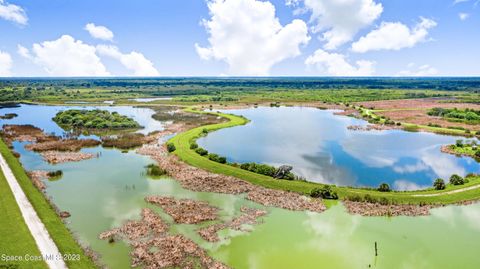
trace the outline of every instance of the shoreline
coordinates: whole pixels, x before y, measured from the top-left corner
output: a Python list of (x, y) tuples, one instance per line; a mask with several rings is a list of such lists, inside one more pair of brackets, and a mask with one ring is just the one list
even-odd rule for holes
[[(304, 195), (309, 192), (312, 188), (325, 186), (325, 184), (306, 182), (273, 180), (265, 176), (256, 174), (226, 165), (213, 162), (197, 154), (189, 148), (190, 143), (195, 141), (200, 135), (204, 128), (210, 131), (247, 124), (248, 120), (238, 116), (230, 114), (212, 112), (200, 111), (193, 107), (188, 107), (184, 111), (194, 113), (208, 113), (229, 119), (227, 123), (214, 124), (191, 129), (175, 136), (168, 141), (176, 146), (176, 150), (172, 153), (180, 158), (179, 159), (193, 166), (201, 168), (214, 173), (234, 176), (251, 183), (269, 188), (293, 191)], [(448, 192), (454, 187), (441, 191), (429, 189), (418, 191), (396, 191), (384, 193), (374, 190), (365, 189), (350, 187), (343, 187), (331, 186), (339, 195), (341, 200), (353, 195), (370, 195), (375, 198), (380, 199), (386, 199), (397, 205), (424, 204), (443, 205), (459, 203), (472, 200), (478, 200), (480, 197), (480, 192), (476, 189), (467, 189), (470, 185), (462, 188), (451, 196)], [(436, 195), (425, 197), (417, 195), (419, 194), (429, 194), (436, 193)], [(475, 185), (480, 184), (477, 181)]]

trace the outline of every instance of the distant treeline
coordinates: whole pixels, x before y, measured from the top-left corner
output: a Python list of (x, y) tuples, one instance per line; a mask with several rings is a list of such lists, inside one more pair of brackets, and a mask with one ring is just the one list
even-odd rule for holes
[(68, 78), (64, 79), (56, 78), (39, 78), (35, 79), (11, 78), (0, 79), (0, 87), (40, 87), (95, 88), (141, 88), (168, 87), (179, 88), (184, 90), (189, 87), (199, 90), (202, 88), (226, 88), (230, 90), (235, 89), (240, 90), (247, 88), (316, 89), (352, 89), (356, 88), (365, 89), (416, 89), (449, 90), (455, 91), (462, 90), (472, 90), (476, 91), (480, 90), (480, 78), (388, 78), (378, 77), (364, 78), (298, 77), (283, 77), (279, 78), (113, 78)]

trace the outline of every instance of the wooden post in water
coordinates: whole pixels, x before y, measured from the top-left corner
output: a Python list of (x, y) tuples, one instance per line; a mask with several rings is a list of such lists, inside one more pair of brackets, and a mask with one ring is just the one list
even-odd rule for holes
[(375, 256), (378, 256), (377, 246), (377, 242), (375, 240)]

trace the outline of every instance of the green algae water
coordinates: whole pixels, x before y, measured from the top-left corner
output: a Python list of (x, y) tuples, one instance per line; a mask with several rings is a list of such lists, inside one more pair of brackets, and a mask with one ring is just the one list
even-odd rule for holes
[[(142, 207), (152, 208), (172, 225), (172, 232), (186, 235), (208, 251), (211, 256), (234, 268), (257, 268), (261, 269), (280, 268), (420, 268), (478, 268), (480, 264), (480, 204), (464, 206), (449, 206), (432, 210), (432, 215), (423, 217), (364, 217), (348, 214), (340, 203), (330, 203), (328, 210), (322, 213), (294, 212), (276, 208), (265, 208), (270, 213), (261, 219), (261, 223), (251, 228), (252, 232), (221, 231), (221, 236), (226, 238), (217, 243), (209, 243), (201, 239), (195, 231), (200, 225), (173, 225), (172, 219), (158, 208), (144, 202), (144, 197), (150, 195), (162, 195), (206, 201), (220, 208), (221, 219), (226, 220), (238, 215), (241, 206), (264, 208), (258, 204), (245, 200), (243, 196), (196, 192), (183, 189), (175, 180), (168, 178), (152, 179), (145, 175), (145, 166), (153, 162), (149, 157), (139, 155), (132, 151), (123, 154), (120, 150), (98, 147), (81, 150), (99, 155), (97, 159), (53, 165), (44, 162), (39, 154), (24, 150), (25, 143), (15, 142), (14, 149), (21, 154), (21, 162), (27, 170), (63, 170), (63, 177), (55, 181), (47, 181), (47, 194), (60, 210), (71, 212), (71, 217), (67, 219), (67, 224), (83, 244), (88, 246), (101, 255), (100, 261), (110, 268), (130, 268), (129, 246), (119, 240), (112, 244), (104, 240), (99, 240), (98, 235), (103, 231), (120, 226), (125, 221), (139, 218)], [(36, 125), (36, 117), (30, 117), (30, 123)], [(378, 256), (375, 256), (375, 241), (378, 248)]]

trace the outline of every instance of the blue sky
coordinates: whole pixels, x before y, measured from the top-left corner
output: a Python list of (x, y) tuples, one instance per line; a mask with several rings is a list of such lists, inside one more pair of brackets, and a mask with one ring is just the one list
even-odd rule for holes
[[(480, 8), (475, 0), (454, 1), (450, 0), (286, 0), (141, 0), (131, 1), (121, 0), (83, 1), (63, 0), (0, 0), (0, 76), (254, 76), (480, 76)], [(91, 24), (90, 31), (86, 30), (86, 24)]]

